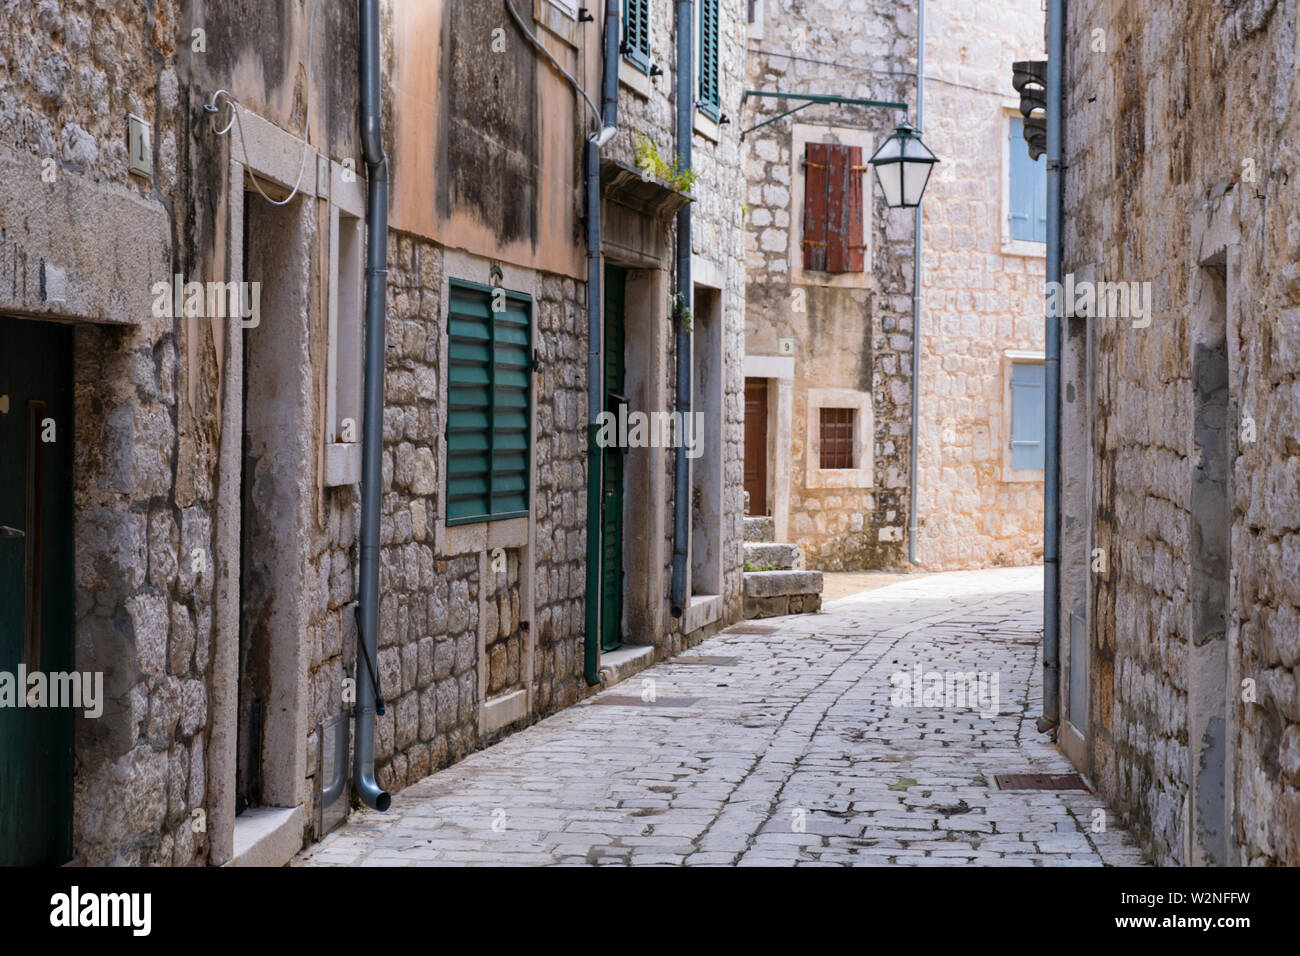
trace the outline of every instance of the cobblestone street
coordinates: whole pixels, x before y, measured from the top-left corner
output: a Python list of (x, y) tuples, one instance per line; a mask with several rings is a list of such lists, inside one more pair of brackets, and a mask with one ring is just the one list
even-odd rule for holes
[[(1070, 766), (1032, 727), (1041, 706), (1037, 646), (1041, 569), (1031, 568), (931, 575), (834, 602), (820, 615), (744, 623), (444, 770), (397, 794), (387, 814), (364, 811), (294, 862), (300, 865), (597, 864), (687, 864), (1124, 865), (1142, 862), (1132, 842), (1108, 812), (1105, 832), (1092, 832), (1097, 798), (1085, 792), (997, 791), (992, 778), (999, 772), (1070, 772)], [(891, 674), (924, 670), (997, 674), (1002, 713), (985, 718), (977, 708), (893, 707)], [(650, 687), (655, 704), (640, 701)]]

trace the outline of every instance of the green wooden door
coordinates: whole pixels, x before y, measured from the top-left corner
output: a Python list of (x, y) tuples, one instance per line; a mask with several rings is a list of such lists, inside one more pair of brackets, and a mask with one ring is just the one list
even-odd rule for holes
[(0, 692), (14, 695), (0, 705), (0, 865), (56, 865), (67, 861), (71, 851), (71, 783), (73, 708), (12, 706), (28, 687), (19, 685), (19, 670), (49, 674), (73, 671), (72, 448), (71, 327), (0, 317), (0, 531), (0, 680), (8, 683)]
[[(601, 544), (602, 566), (602, 610), (601, 645), (603, 652), (617, 649), (621, 643), (623, 573), (622, 562), (624, 503), (624, 448), (609, 447), (604, 450)], [(625, 403), (624, 316), (626, 273), (621, 269), (608, 266), (605, 273), (604, 368), (606, 396), (606, 409), (617, 415), (621, 404)]]

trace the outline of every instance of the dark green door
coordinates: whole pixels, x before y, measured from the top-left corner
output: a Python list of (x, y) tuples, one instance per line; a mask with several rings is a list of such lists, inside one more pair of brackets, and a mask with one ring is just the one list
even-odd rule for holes
[(0, 865), (56, 865), (67, 861), (71, 851), (71, 781), (73, 708), (13, 707), (17, 694), (26, 698), (27, 686), (19, 686), (19, 672), (65, 673), (73, 671), (72, 448), (71, 327), (47, 323), (0, 318), (0, 509), (0, 680), (8, 683), (0, 692), (15, 695), (0, 708)]
[[(622, 564), (624, 505), (624, 448), (609, 447), (604, 450), (602, 501), (602, 651), (617, 649), (621, 643), (623, 571)], [(604, 368), (607, 410), (617, 415), (621, 404), (625, 404), (624, 317), (626, 271), (615, 267), (607, 267), (605, 273)]]

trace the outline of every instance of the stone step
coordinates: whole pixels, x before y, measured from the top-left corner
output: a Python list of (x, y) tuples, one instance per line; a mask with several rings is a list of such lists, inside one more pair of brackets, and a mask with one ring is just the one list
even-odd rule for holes
[(744, 541), (751, 542), (773, 542), (775, 538), (774, 521), (772, 517), (756, 516), (744, 516)]
[(746, 619), (762, 618), (816, 612), (821, 609), (822, 575), (821, 571), (789, 570), (775, 570), (760, 572), (744, 572), (743, 577), (743, 612)]
[(782, 543), (745, 541), (744, 546), (744, 559), (747, 564), (763, 570), (803, 570), (802, 553), (797, 545)]

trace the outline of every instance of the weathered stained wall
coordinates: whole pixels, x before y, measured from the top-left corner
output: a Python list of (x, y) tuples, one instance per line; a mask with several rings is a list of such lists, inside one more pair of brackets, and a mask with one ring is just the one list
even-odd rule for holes
[[(392, 183), (391, 227), (467, 251), (581, 279), (585, 276), (580, 239), (582, 217), (581, 136), (595, 121), (590, 111), (566, 81), (544, 61), (510, 16), (502, 0), (426, 0), (420, 3), (384, 3), (385, 112)], [(529, 29), (570, 74), (582, 78), (589, 94), (599, 102), (600, 19), (580, 26), (565, 18), (563, 33), (552, 32), (534, 20), (534, 2), (515, 0), (514, 8)]]
[(1191, 690), (1198, 679), (1194, 612), (1200, 551), (1192, 532), (1206, 518), (1193, 507), (1192, 488), (1200, 456), (1193, 360), (1214, 269), (1224, 274), (1229, 446), (1228, 507), (1231, 553), (1226, 630), (1226, 754), (1218, 757), (1228, 780), (1229, 860), (1246, 864), (1300, 864), (1300, 506), (1300, 458), (1295, 440), (1300, 412), (1300, 278), (1300, 207), (1295, 198), (1295, 145), (1300, 137), (1296, 61), (1300, 10), (1288, 0), (1147, 5), (1095, 0), (1070, 5), (1066, 44), (1065, 271), (1093, 269), (1098, 279), (1152, 282), (1155, 310), (1150, 328), (1112, 320), (1092, 320), (1091, 487), (1087, 489), (1094, 545), (1107, 551), (1108, 571), (1093, 577), (1089, 616), (1090, 707), (1087, 764), (1106, 797), (1123, 811), (1157, 862), (1189, 863), (1188, 798), (1199, 741), (1193, 732)]

